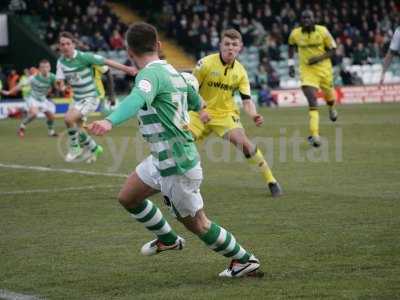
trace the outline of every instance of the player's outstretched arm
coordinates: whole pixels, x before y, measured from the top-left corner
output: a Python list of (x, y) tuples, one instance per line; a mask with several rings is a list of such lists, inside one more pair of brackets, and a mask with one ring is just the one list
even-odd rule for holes
[(6, 91), (8, 90), (3, 90), (0, 92), (4, 95), (8, 96), (14, 94), (14, 93), (19, 91), (21, 90), (23, 85), (17, 84), (19, 85), (17, 85), (10, 90)]
[(264, 121), (263, 116), (258, 113), (256, 109), (256, 107), (254, 103), (250, 98), (243, 100), (243, 108), (246, 113), (255, 123), (257, 127), (261, 126), (262, 125)]
[(115, 61), (109, 59), (105, 59), (104, 63), (110, 67), (121, 71), (126, 73), (132, 76), (134, 76), (138, 73), (138, 69), (135, 67), (131, 66), (127, 66), (119, 63)]
[(136, 115), (139, 110), (143, 107), (145, 103), (145, 99), (139, 95), (135, 94), (135, 91), (134, 91), (124, 99), (118, 106), (116, 110), (109, 115), (106, 119), (90, 123), (87, 128), (90, 132), (96, 135), (103, 135), (107, 133), (115, 126), (123, 123)]

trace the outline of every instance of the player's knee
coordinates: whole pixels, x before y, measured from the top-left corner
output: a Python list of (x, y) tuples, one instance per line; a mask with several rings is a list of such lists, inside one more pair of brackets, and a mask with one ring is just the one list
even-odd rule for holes
[(128, 197), (124, 191), (120, 191), (117, 197), (117, 198), (119, 202), (123, 207), (128, 208), (132, 202), (132, 200)]
[(72, 126), (73, 124), (71, 119), (69, 115), (65, 115), (64, 117), (64, 121), (67, 126)]
[(182, 221), (187, 229), (191, 231), (193, 233), (197, 235), (201, 235), (206, 233), (209, 230), (210, 226), (210, 222), (203, 212), (202, 211), (197, 213), (195, 217), (190, 217), (190, 220), (186, 219), (185, 221)]

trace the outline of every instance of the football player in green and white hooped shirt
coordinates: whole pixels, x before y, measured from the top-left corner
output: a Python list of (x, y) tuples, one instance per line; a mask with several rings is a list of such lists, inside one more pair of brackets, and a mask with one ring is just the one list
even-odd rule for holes
[[(100, 66), (107, 65), (132, 75), (137, 74), (137, 69), (133, 67), (129, 67), (95, 54), (76, 50), (76, 45), (74, 36), (68, 32), (61, 32), (59, 38), (59, 48), (62, 55), (58, 60), (56, 77), (61, 90), (65, 89), (64, 80), (72, 87), (74, 102), (65, 115), (65, 123), (67, 127), (70, 143), (70, 148), (65, 158), (68, 163), (80, 159), (89, 162), (94, 162), (103, 151), (102, 147), (96, 143), (82, 127), (85, 117), (96, 110), (100, 104), (99, 93), (95, 83), (93, 66), (97, 65)], [(84, 149), (80, 145), (84, 145)], [(84, 153), (84, 150), (88, 150)]]
[(19, 90), (25, 89), (26, 85), (30, 85), (31, 89), (29, 95), (25, 95), (25, 98), (28, 109), (28, 115), (23, 120), (18, 129), (18, 135), (24, 138), (26, 126), (36, 118), (38, 112), (43, 112), (47, 118), (48, 134), (49, 136), (56, 137), (57, 135), (53, 127), (54, 123), (54, 119), (55, 107), (54, 103), (48, 100), (47, 96), (52, 87), (54, 87), (56, 82), (55, 75), (49, 71), (51, 71), (51, 66), (48, 60), (42, 59), (39, 64), (39, 73), (30, 77), (26, 80), (21, 82), (11, 90), (1, 92), (5, 95), (9, 95)]
[(150, 145), (151, 155), (139, 164), (126, 181), (119, 194), (119, 201), (132, 217), (141, 223), (158, 238), (143, 245), (141, 252), (145, 255), (154, 255), (166, 250), (182, 250), (185, 240), (176, 234), (155, 204), (146, 198), (161, 191), (168, 206), (187, 229), (194, 233), (210, 248), (220, 254), (232, 259), (230, 266), (218, 275), (225, 277), (237, 277), (255, 274), (260, 265), (258, 259), (239, 244), (230, 232), (208, 219), (203, 208), (203, 200), (199, 190), (203, 176), (198, 153), (192, 136), (188, 128), (188, 110), (201, 110), (201, 99), (198, 94), (172, 66), (165, 61), (159, 59), (158, 52), (160, 45), (156, 29), (150, 24), (140, 22), (131, 25), (126, 34), (129, 56), (140, 70), (136, 78), (134, 87), (130, 93), (105, 120), (96, 121), (88, 125), (89, 130), (96, 135), (102, 135), (110, 131), (113, 127), (122, 123), (136, 115), (139, 120), (141, 133)]

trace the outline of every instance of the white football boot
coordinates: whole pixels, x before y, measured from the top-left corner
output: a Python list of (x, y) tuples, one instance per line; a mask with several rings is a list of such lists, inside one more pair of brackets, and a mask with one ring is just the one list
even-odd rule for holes
[(76, 147), (71, 147), (65, 158), (65, 161), (68, 162), (72, 162), (76, 160), (77, 160), (77, 158), (81, 156), (83, 152), (83, 149), (79, 146), (74, 146)]
[(241, 263), (237, 260), (232, 260), (229, 267), (220, 273), (219, 272), (219, 277), (225, 277), (232, 278), (248, 276), (249, 277), (262, 277), (263, 273), (257, 270), (260, 268), (260, 263), (258, 259), (253, 255), (252, 255), (246, 263)]
[(141, 249), (141, 253), (146, 256), (150, 256), (158, 254), (164, 251), (171, 250), (180, 250), (184, 249), (185, 241), (182, 237), (178, 236), (176, 241), (175, 243), (171, 245), (167, 245), (163, 244), (160, 240), (156, 239), (149, 242), (144, 245)]

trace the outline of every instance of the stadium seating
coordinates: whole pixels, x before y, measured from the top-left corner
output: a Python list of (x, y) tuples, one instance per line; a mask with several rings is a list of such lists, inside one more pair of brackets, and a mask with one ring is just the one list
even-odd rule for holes
[[(293, 6), (260, 1), (255, 1), (250, 7), (245, 0), (238, 0), (232, 3), (232, 7), (220, 7), (220, 2), (207, 2), (199, 7), (196, 1), (186, 1), (184, 5), (178, 1), (161, 0), (152, 12), (147, 11), (144, 4), (124, 2), (140, 12), (146, 12), (145, 16), (166, 30), (169, 37), (175, 39), (195, 56), (199, 55), (191, 42), (203, 34), (207, 35), (210, 52), (217, 51), (214, 32), (218, 32), (227, 27), (241, 28), (240, 20), (236, 20), (237, 12), (242, 17), (250, 20), (245, 36), (245, 46), (239, 58), (248, 70), (250, 82), (255, 86), (259, 65), (263, 64), (279, 76), (281, 89), (299, 86), (299, 78), (288, 78), (287, 58), (288, 54), (287, 37), (293, 27), (298, 25), (299, 16), (305, 7), (299, 1), (295, 1)], [(317, 23), (327, 26), (336, 40), (341, 53), (334, 59), (335, 67), (334, 71), (336, 84), (342, 84), (340, 70), (344, 69), (357, 78), (356, 82), (366, 84), (376, 84), (379, 80), (383, 55), (388, 46), (395, 25), (400, 20), (396, 12), (400, 7), (393, 1), (383, 1), (381, 5), (375, 7), (373, 0), (367, 0), (363, 2), (357, 1), (351, 4), (340, 2), (336, 8), (328, 1), (316, 1), (307, 7), (314, 11)], [(112, 49), (110, 42), (111, 31), (103, 26), (90, 27), (86, 33), (79, 32), (86, 17), (88, 22), (97, 21), (97, 24), (109, 23), (110, 28), (115, 29), (122, 35), (127, 28), (109, 8), (104, 0), (90, 1), (71, 0), (67, 3), (55, 1), (55, 7), (46, 6), (40, 1), (28, 1), (26, 10), (36, 14), (24, 15), (23, 20), (30, 28), (34, 30), (55, 50), (56, 46), (56, 35), (59, 30), (69, 30), (81, 37), (87, 50), (93, 51), (122, 63), (126, 61), (126, 51)], [(352, 40), (353, 44), (362, 43), (370, 56), (365, 65), (353, 65), (355, 46), (347, 48), (346, 39)], [(385, 79), (387, 83), (400, 83), (399, 64), (393, 63)], [(93, 41), (94, 32), (99, 30), (106, 43), (100, 46)], [(363, 16), (353, 16), (350, 8), (363, 9)], [(384, 21), (372, 17), (374, 13), (387, 15)], [(277, 58), (270, 57), (269, 47), (273, 48), (271, 53), (279, 53)], [(73, 19), (71, 17), (71, 8), (68, 3), (74, 3)], [(56, 22), (50, 17), (53, 12), (56, 16)], [(373, 49), (378, 49), (378, 53), (373, 55)], [(222, 9), (224, 14), (216, 14)], [(271, 9), (271, 15), (265, 12)], [(210, 28), (205, 27), (203, 20)], [(188, 35), (191, 29), (192, 35)]]

